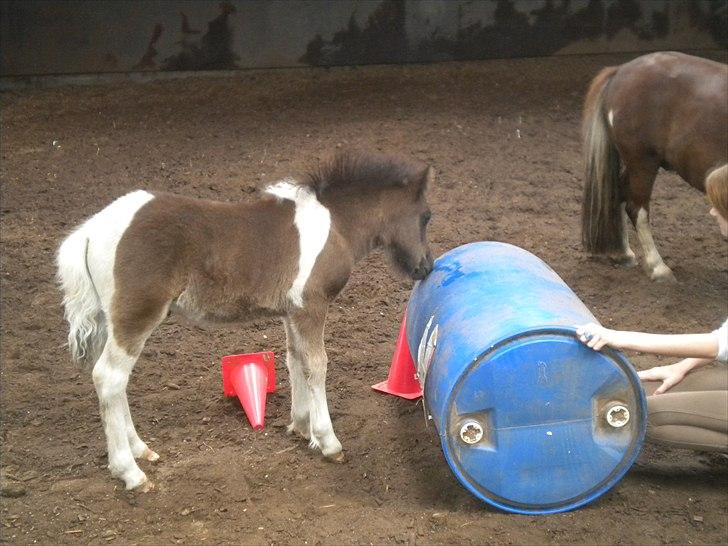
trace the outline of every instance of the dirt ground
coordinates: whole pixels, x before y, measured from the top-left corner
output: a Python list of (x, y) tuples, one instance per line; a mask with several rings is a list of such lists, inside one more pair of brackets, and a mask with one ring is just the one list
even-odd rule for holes
[[(628, 56), (593, 56), (408, 66), (244, 72), (232, 77), (10, 92), (2, 95), (2, 509), (2, 541), (21, 544), (224, 544), (540, 544), (713, 544), (728, 541), (728, 462), (726, 457), (648, 446), (623, 481), (593, 504), (574, 512), (544, 518), (504, 514), (471, 497), (450, 473), (432, 428), (426, 428), (420, 404), (372, 392), (370, 385), (386, 378), (397, 329), (412, 284), (393, 275), (379, 252), (360, 263), (349, 284), (331, 308), (326, 339), (330, 359), (328, 391), (334, 425), (348, 458), (343, 466), (329, 463), (286, 434), (290, 396), (284, 362), (284, 334), (277, 320), (211, 330), (172, 321), (161, 326), (149, 341), (130, 382), (130, 405), (140, 434), (161, 456), (159, 463), (142, 465), (158, 489), (148, 494), (128, 493), (106, 470), (105, 445), (90, 373), (71, 364), (64, 346), (66, 331), (54, 278), (54, 252), (66, 231), (129, 189), (143, 188), (223, 200), (253, 200), (258, 187), (307, 168), (340, 146), (396, 151), (433, 164), (439, 176), (429, 196), (434, 215), (429, 237), (436, 254), (474, 240), (500, 240), (522, 246), (549, 262), (604, 324), (629, 329), (660, 331), (703, 331), (717, 326), (728, 313), (728, 250), (708, 213), (704, 197), (674, 175), (660, 174), (655, 192), (653, 219), (656, 242), (679, 282), (673, 285), (651, 283), (639, 268), (628, 270), (585, 257), (579, 245), (579, 216), (582, 181), (578, 133), (581, 100), (589, 80), (601, 66), (625, 61)], [(222, 355), (265, 350), (276, 351), (280, 390), (268, 398), (265, 431), (252, 432), (236, 400), (222, 398), (219, 364)], [(659, 363), (659, 357), (630, 355), (639, 368)], [(240, 267), (273, 267), (262, 254), (258, 262)]]

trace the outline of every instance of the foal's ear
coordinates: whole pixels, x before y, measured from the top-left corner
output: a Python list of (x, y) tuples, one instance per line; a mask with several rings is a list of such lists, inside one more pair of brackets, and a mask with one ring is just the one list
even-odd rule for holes
[(419, 178), (419, 186), (417, 190), (417, 199), (423, 196), (429, 187), (434, 181), (435, 174), (433, 166), (427, 166), (423, 171)]

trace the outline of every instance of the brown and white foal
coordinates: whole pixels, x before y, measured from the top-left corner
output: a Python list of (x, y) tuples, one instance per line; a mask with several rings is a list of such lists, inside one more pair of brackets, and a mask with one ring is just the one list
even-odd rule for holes
[[(264, 197), (254, 203), (225, 203), (139, 190), (121, 197), (82, 224), (62, 244), (58, 253), (58, 275), (64, 295), (65, 315), (70, 325), (69, 344), (74, 360), (91, 363), (107, 444), (110, 472), (124, 481), (127, 489), (149, 490), (153, 485), (136, 463), (135, 457), (155, 461), (160, 457), (139, 438), (131, 418), (126, 393), (127, 381), (149, 335), (173, 311), (206, 321), (241, 321), (263, 316), (282, 316), (287, 336), (287, 362), (291, 385), (291, 432), (299, 433), (332, 460), (342, 460), (342, 447), (333, 430), (327, 406), (325, 387), (327, 360), (323, 339), (327, 307), (346, 284), (355, 263), (376, 247), (383, 247), (397, 267), (414, 279), (423, 279), (433, 268), (425, 231), (430, 215), (424, 192), (433, 177), (433, 170), (382, 155), (341, 154), (300, 181), (286, 179), (266, 188)], [(262, 257), (269, 266), (258, 266)]]

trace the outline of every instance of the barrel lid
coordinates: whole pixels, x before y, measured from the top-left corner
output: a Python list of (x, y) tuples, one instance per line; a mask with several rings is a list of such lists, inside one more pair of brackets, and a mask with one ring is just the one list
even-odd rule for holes
[(621, 353), (607, 349), (600, 352), (593, 351), (577, 341), (574, 330), (559, 327), (533, 330), (507, 339), (495, 345), (475, 360), (462, 374), (449, 396), (446, 424), (440, 431), (445, 456), (461, 483), (479, 498), (508, 511), (529, 514), (542, 514), (571, 510), (592, 501), (617, 483), (636, 459), (644, 437), (646, 424), (646, 407), (644, 394), (635, 371)]

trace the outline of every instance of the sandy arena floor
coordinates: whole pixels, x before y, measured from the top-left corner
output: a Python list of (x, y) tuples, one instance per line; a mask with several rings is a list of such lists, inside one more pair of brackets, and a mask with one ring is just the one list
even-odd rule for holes
[[(334, 425), (349, 458), (344, 465), (330, 464), (284, 433), (289, 409), (283, 331), (277, 320), (209, 330), (171, 321), (159, 328), (148, 343), (130, 383), (130, 402), (138, 430), (162, 458), (156, 465), (142, 465), (158, 488), (150, 494), (128, 493), (108, 474), (103, 436), (90, 374), (71, 365), (63, 346), (66, 330), (54, 281), (54, 253), (65, 232), (116, 197), (138, 187), (224, 200), (254, 200), (256, 188), (306, 168), (341, 145), (395, 151), (434, 164), (439, 176), (429, 198), (435, 214), (429, 236), (437, 255), (464, 242), (495, 239), (522, 246), (548, 261), (603, 323), (631, 330), (700, 331), (717, 326), (728, 313), (728, 249), (708, 213), (704, 197), (674, 175), (660, 174), (655, 192), (653, 220), (656, 242), (680, 283), (673, 285), (651, 283), (639, 269), (626, 270), (586, 258), (579, 245), (579, 215), (582, 180), (578, 133), (581, 98), (591, 77), (604, 65), (622, 62), (629, 57), (598, 56), (348, 69), (311, 69), (246, 72), (235, 77), (26, 91), (2, 95), (2, 480), (1, 537), (5, 543), (74, 544), (241, 544), (542, 544), (716, 544), (728, 538), (728, 462), (724, 457), (648, 446), (623, 482), (595, 503), (575, 512), (546, 517), (521, 517), (498, 512), (470, 496), (455, 480), (443, 458), (434, 431), (425, 427), (421, 405), (373, 392), (368, 386), (385, 378), (410, 283), (394, 277), (380, 253), (363, 262), (331, 310), (326, 336), (330, 359), (328, 389)], [(252, 432), (237, 402), (222, 398), (218, 362), (223, 354), (275, 350), (280, 374), (279, 392), (269, 397), (265, 432)], [(631, 354), (637, 367), (654, 366), (660, 358)], [(247, 267), (268, 267), (265, 255)]]

